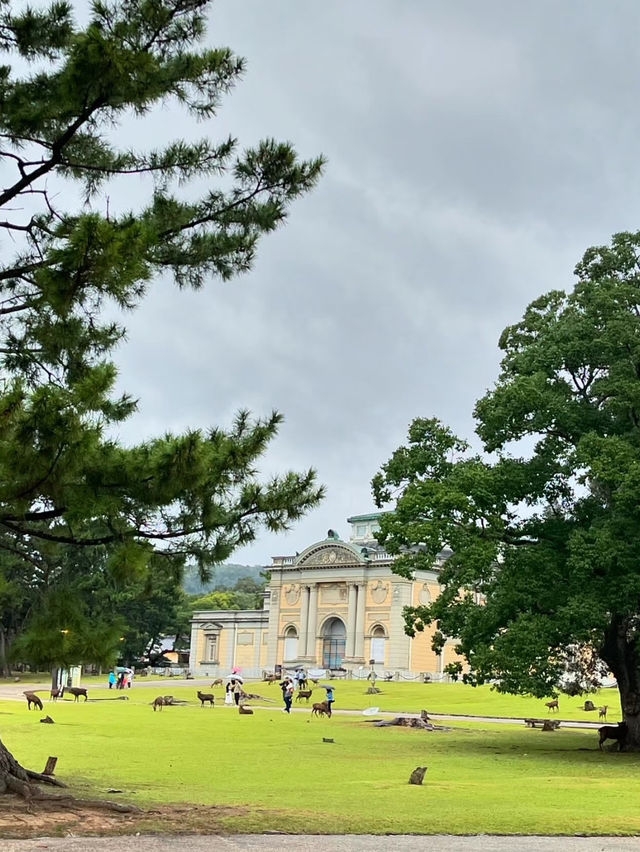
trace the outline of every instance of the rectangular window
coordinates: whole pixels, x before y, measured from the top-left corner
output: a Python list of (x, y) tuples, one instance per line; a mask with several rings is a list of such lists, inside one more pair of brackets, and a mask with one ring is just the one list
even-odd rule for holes
[(367, 533), (367, 526), (365, 525), (357, 525), (356, 528), (356, 536), (359, 537), (365, 537)]
[(218, 647), (218, 635), (208, 635), (206, 638), (205, 655), (207, 661), (213, 662), (217, 661)]

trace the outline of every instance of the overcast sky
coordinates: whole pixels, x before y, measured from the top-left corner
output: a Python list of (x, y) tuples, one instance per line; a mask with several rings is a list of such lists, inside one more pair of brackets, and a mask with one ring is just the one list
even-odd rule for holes
[[(168, 430), (229, 424), (239, 407), (264, 416), (276, 407), (287, 419), (264, 462), (264, 473), (315, 467), (328, 492), (323, 504), (285, 536), (262, 535), (254, 545), (237, 552), (232, 561), (268, 564), (271, 556), (291, 554), (324, 537), (329, 527), (348, 537), (347, 516), (373, 510), (369, 480), (405, 437), (408, 424), (415, 416), (437, 416), (466, 438), (473, 434), (473, 403), (498, 376), (498, 337), (504, 326), (518, 320), (528, 302), (547, 289), (572, 287), (572, 269), (586, 247), (607, 242), (614, 231), (639, 229), (640, 71), (640, 5), (634, 0), (538, 0), (534, 3), (479, 0), (217, 0), (212, 9), (209, 43), (228, 46), (247, 59), (247, 74), (224, 102), (216, 119), (193, 131), (219, 138), (232, 134), (247, 146), (268, 135), (293, 142), (303, 157), (323, 153), (329, 161), (319, 189), (293, 206), (287, 226), (262, 241), (253, 272), (228, 284), (213, 281), (205, 291), (187, 294), (161, 284), (129, 320), (129, 342), (118, 351), (122, 386), (140, 399), (140, 411), (122, 433), (135, 441)], [(155, 121), (157, 130), (184, 130), (171, 110)]]

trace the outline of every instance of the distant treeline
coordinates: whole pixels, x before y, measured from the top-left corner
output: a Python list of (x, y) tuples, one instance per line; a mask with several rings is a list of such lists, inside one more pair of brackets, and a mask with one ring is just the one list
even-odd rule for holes
[(203, 584), (200, 580), (195, 569), (190, 570), (185, 573), (183, 584), (183, 589), (187, 595), (204, 595), (215, 590), (226, 590), (233, 589), (239, 581), (246, 578), (254, 581), (262, 587), (266, 581), (262, 574), (264, 570), (263, 566), (256, 565), (252, 566), (228, 563), (217, 566), (210, 581)]

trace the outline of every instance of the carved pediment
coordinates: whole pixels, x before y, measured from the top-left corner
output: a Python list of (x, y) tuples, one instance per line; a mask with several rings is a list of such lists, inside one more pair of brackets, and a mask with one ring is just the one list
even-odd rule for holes
[(324, 544), (312, 549), (307, 553), (303, 555), (298, 564), (307, 567), (330, 567), (334, 565), (338, 565), (357, 564), (363, 561), (354, 550), (348, 547), (335, 544)]

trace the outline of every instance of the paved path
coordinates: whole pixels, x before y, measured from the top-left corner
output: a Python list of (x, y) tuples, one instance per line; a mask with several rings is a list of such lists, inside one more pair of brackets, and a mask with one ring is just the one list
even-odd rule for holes
[(89, 852), (209, 852), (213, 849), (223, 852), (243, 852), (247, 850), (258, 852), (317, 852), (321, 849), (328, 849), (334, 852), (448, 852), (610, 852), (640, 852), (640, 838), (598, 837), (529, 837), (515, 836), (501, 837), (481, 835), (471, 837), (402, 835), (398, 836), (334, 835), (243, 835), (230, 837), (197, 835), (193, 836), (137, 836), (100, 838), (82, 837), (70, 837), (58, 839), (44, 838), (29, 840), (1, 840), (2, 852)]

